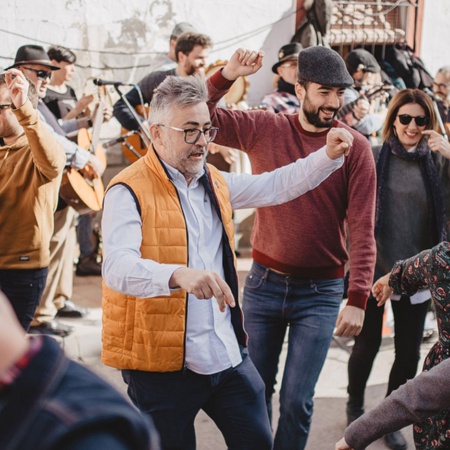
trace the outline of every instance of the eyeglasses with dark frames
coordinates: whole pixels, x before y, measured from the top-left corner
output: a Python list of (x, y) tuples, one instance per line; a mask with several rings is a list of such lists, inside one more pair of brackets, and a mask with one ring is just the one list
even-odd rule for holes
[(443, 89), (448, 89), (450, 87), (450, 83), (439, 83), (433, 82), (433, 85), (438, 87), (438, 88), (442, 90)]
[(24, 69), (29, 70), (35, 72), (38, 78), (41, 79), (45, 80), (46, 79), (50, 79), (51, 75), (51, 72), (44, 70), (37, 70), (32, 68), (26, 67), (24, 67)]
[(428, 124), (430, 119), (428, 116), (424, 115), (417, 116), (413, 116), (406, 114), (402, 114), (397, 116), (399, 120), (402, 125), (408, 125), (414, 119), (417, 126), (421, 127), (426, 125)]
[(184, 141), (188, 144), (195, 144), (200, 138), (202, 133), (204, 136), (207, 143), (214, 141), (215, 137), (216, 137), (219, 130), (217, 127), (211, 127), (204, 130), (194, 128), (188, 129), (184, 129), (171, 126), (163, 124), (158, 124), (158, 126), (165, 127), (184, 133)]

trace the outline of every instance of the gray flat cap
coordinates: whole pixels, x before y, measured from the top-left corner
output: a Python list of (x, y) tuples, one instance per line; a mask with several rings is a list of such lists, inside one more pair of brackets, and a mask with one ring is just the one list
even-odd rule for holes
[(298, 58), (298, 75), (300, 81), (310, 81), (324, 86), (335, 87), (348, 87), (352, 85), (354, 81), (347, 69), (344, 61), (340, 55), (335, 51), (327, 47), (321, 46), (313, 46), (300, 51)]

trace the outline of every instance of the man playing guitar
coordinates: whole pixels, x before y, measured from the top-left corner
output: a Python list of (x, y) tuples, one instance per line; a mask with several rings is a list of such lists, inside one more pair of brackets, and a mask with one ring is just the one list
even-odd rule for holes
[(392, 87), (392, 85), (384, 85), (381, 76), (381, 69), (377, 61), (373, 55), (366, 50), (359, 48), (349, 53), (345, 60), (347, 68), (355, 81), (354, 86), (346, 89), (344, 99), (344, 105), (339, 112), (337, 116), (338, 119), (360, 132), (367, 137), (381, 129), (387, 109), (386, 108), (389, 97), (387, 93)]
[[(209, 37), (205, 35), (192, 32), (184, 32), (177, 40), (175, 48), (175, 54), (177, 62), (176, 68), (164, 71), (158, 71), (150, 73), (137, 83), (137, 85), (127, 93), (125, 97), (128, 102), (135, 110), (141, 122), (145, 121), (145, 112), (139, 107), (145, 104), (149, 104), (152, 98), (154, 89), (168, 76), (175, 76), (184, 77), (195, 74), (204, 74), (205, 67), (209, 49), (212, 43)], [(124, 100), (120, 99), (115, 103), (113, 114), (125, 129), (124, 132), (129, 131), (139, 131), (142, 127), (137, 121)], [(136, 149), (140, 154), (145, 154), (148, 144), (144, 138), (143, 149)]]

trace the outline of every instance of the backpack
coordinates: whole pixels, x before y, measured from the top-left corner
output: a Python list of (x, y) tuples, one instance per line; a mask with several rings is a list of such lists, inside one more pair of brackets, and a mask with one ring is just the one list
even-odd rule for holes
[(395, 71), (396, 76), (402, 78), (407, 88), (415, 88), (422, 89), (427, 88), (431, 89), (433, 85), (433, 78), (426, 69), (422, 60), (418, 57), (414, 55), (412, 50), (406, 43), (402, 43), (386, 47), (385, 59)]
[(331, 22), (333, 6), (333, 0), (305, 0), (303, 7), (307, 12), (304, 20), (300, 25), (292, 39), (291, 42), (298, 42), (305, 48), (316, 45), (327, 45), (324, 39), (328, 34), (331, 27)]

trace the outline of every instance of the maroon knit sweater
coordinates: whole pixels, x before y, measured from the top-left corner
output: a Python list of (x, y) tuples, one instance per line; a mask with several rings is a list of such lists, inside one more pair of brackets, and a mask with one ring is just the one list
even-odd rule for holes
[[(344, 276), (345, 265), (349, 259), (346, 247), (347, 235), (346, 228), (348, 224), (350, 256), (350, 278), (348, 294), (348, 305), (364, 308), (372, 285), (376, 251), (374, 233), (376, 177), (374, 160), (367, 138), (336, 120), (334, 126), (348, 129), (354, 137), (353, 145), (343, 167), (335, 172), (315, 189), (285, 204), (258, 209), (252, 234), (253, 258), (256, 262), (282, 272), (306, 278), (335, 279)], [(216, 108), (217, 103), (231, 85), (218, 71), (208, 81), (210, 99), (208, 104), (213, 122), (220, 129), (216, 143), (243, 150), (250, 158), (253, 174), (270, 171), (307, 156), (325, 145), (328, 129), (320, 133), (307, 132), (301, 126), (297, 115), (276, 114), (268, 111), (238, 111)]]

